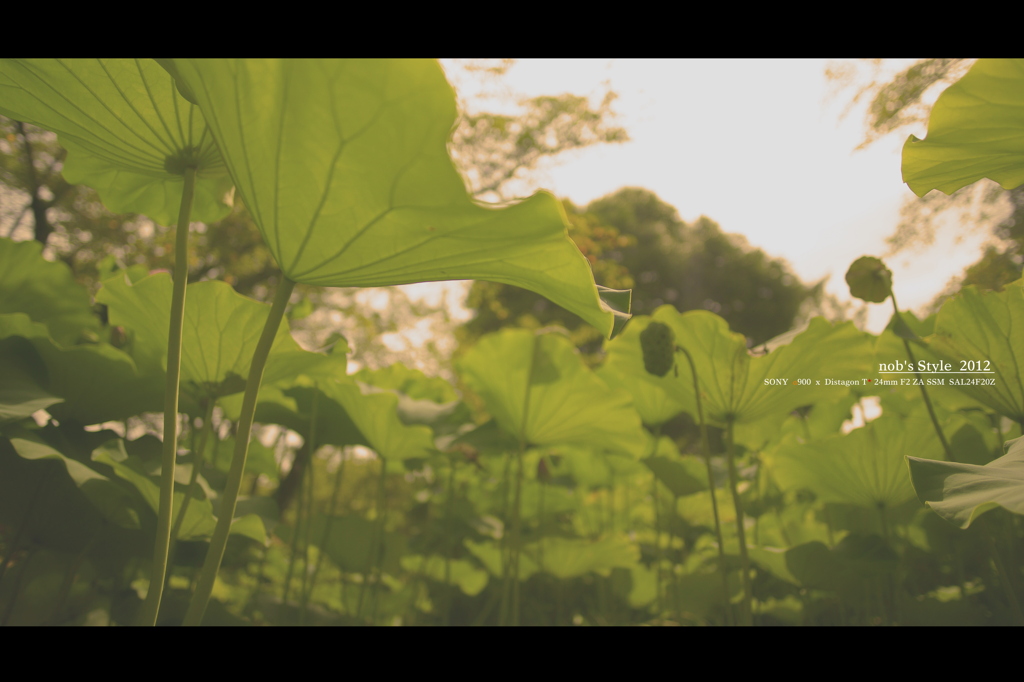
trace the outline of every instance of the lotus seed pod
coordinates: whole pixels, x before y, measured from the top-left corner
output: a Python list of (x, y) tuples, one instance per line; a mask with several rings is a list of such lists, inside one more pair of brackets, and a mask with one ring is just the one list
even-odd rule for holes
[(891, 293), (892, 273), (880, 259), (864, 255), (853, 263), (846, 274), (846, 280), (849, 286), (851, 295), (867, 302), (880, 303), (885, 301)]
[(664, 323), (652, 322), (640, 334), (641, 346), (645, 368), (647, 372), (663, 378), (671, 370), (675, 363), (675, 343), (673, 331)]

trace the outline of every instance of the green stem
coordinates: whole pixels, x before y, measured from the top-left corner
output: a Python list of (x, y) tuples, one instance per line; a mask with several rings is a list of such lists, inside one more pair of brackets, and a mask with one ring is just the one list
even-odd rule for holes
[(38, 500), (43, 483), (49, 479), (52, 474), (48, 473), (39, 477), (32, 495), (24, 515), (12, 541), (8, 548), (4, 560), (0, 566), (0, 582), (1, 584), (8, 568), (15, 554), (20, 548), (22, 540), (29, 526), (29, 522)]
[(690, 366), (693, 379), (699, 425), (702, 442), (702, 448), (706, 466), (713, 512), (715, 531), (718, 544), (719, 566), (723, 588), (723, 597), (725, 604), (726, 623), (731, 625), (731, 606), (729, 595), (723, 537), (715, 490), (715, 485), (713, 471), (711, 465), (711, 451), (710, 442), (703, 413), (701, 395), (696, 367), (691, 355), (685, 348), (679, 347), (686, 357)]
[[(318, 447), (316, 440), (318, 405), (320, 392), (315, 384), (311, 404), (311, 422), (308, 436), (310, 453), (307, 484), (307, 493), (305, 499), (305, 520), (303, 544), (303, 571), (300, 592), (301, 606), (299, 618), (299, 626), (304, 625), (307, 614), (308, 601), (311, 593), (307, 591), (310, 574), (309, 567), (310, 542), (309, 537), (313, 516), (312, 514), (315, 490), (313, 476), (315, 465), (315, 455)], [(299, 504), (300, 510), (303, 504)]]
[(306, 471), (304, 477), (304, 491), (296, 512), (301, 516), (301, 532), (297, 525), (296, 535), (302, 534), (301, 546), (302, 550), (302, 573), (300, 577), (299, 598), (300, 603), (299, 622), (300, 627), (305, 624), (306, 612), (307, 587), (309, 571), (309, 556), (310, 552), (309, 531), (312, 518), (312, 502), (314, 493), (312, 465)]
[[(283, 588), (281, 600), (282, 604), (286, 606), (290, 592), (292, 579), (297, 561), (302, 509), (303, 509), (303, 497), (306, 491), (305, 480), (305, 470), (303, 470), (302, 476), (299, 480), (299, 486), (298, 501), (296, 507), (296, 512), (295, 525), (293, 530), (290, 544), (289, 563)], [(308, 448), (309, 444), (308, 441), (301, 445), (299, 451), (295, 454), (298, 461), (299, 453)]]
[(1016, 621), (1016, 625), (1024, 625), (1024, 614), (1022, 610), (1012, 583), (1011, 577), (1002, 560), (994, 538), (994, 526), (990, 521), (990, 524), (982, 529), (986, 536), (994, 564), (999, 576), (1000, 581)]
[(193, 450), (193, 466), (188, 487), (174, 523), (171, 534), (171, 555), (174, 555), (174, 546), (178, 539), (181, 527), (191, 501), (194, 497), (199, 473), (203, 460), (209, 434), (212, 430), (212, 412), (216, 402), (216, 398), (207, 398), (203, 421), (203, 428), (199, 440), (198, 448)]
[(320, 539), (319, 548), (317, 559), (310, 581), (309, 593), (303, 603), (303, 609), (305, 610), (308, 599), (312, 596), (326, 551), (326, 547), (330, 536), (330, 532), (336, 511), (337, 499), (340, 493), (345, 465), (345, 458), (343, 451), (336, 475), (328, 509), (328, 515), (325, 520), (324, 529)]
[(681, 613), (679, 579), (679, 575), (674, 548), (675, 531), (678, 525), (678, 496), (673, 491), (671, 511), (669, 519), (668, 540), (670, 555), (672, 592), (671, 607), (677, 623), (681, 621)]
[(259, 390), (265, 366), (295, 283), (287, 277), (283, 276), (253, 357), (247, 382), (241, 412), (237, 426), (235, 448), (226, 486), (221, 498), (218, 520), (203, 566), (196, 591), (185, 617), (183, 625), (199, 625), (207, 607), (224, 554), (236, 505), (247, 456), (249, 442)]
[(380, 474), (378, 480), (378, 487), (375, 505), (377, 515), (374, 521), (374, 525), (371, 537), (370, 553), (367, 559), (367, 564), (360, 590), (356, 614), (357, 618), (361, 618), (362, 614), (365, 595), (371, 576), (375, 573), (377, 565), (377, 559), (380, 552), (379, 548), (384, 510), (385, 490), (386, 461), (380, 456)]
[(371, 603), (370, 623), (375, 625), (380, 591), (380, 584), (382, 580), (384, 555), (386, 551), (385, 537), (388, 511), (386, 488), (386, 460), (381, 456), (382, 479), (381, 477), (379, 506), (380, 510), (379, 529), (377, 536), (374, 569), (374, 579)]
[[(923, 399), (935, 430), (942, 445), (948, 461), (955, 462), (957, 461), (953, 454), (950, 446), (944, 435), (936, 415), (930, 398), (925, 388), (924, 382), (919, 375), (916, 362), (908, 339), (901, 337), (906, 351), (911, 362), (911, 366), (921, 391)], [(897, 305), (894, 293), (890, 292), (890, 296), (898, 321), (902, 321), (900, 315)]]
[(743, 509), (738, 488), (739, 481), (735, 463), (733, 431), (733, 422), (730, 418), (727, 424), (727, 455), (730, 485), (733, 500), (736, 514), (737, 531), (741, 558), (742, 574), (742, 582), (744, 594), (740, 616), (740, 625), (752, 625), (752, 586), (750, 578), (750, 562), (746, 544)]
[(520, 580), (519, 575), (521, 547), (522, 543), (521, 532), (521, 494), (523, 478), (523, 444), (517, 454), (517, 468), (513, 515), (512, 539), (513, 543), (512, 549), (513, 553), (512, 568), (512, 616), (511, 625), (518, 626), (520, 622)]
[(455, 478), (456, 462), (454, 458), (450, 460), (450, 468), (448, 480), (448, 498), (447, 502), (445, 532), (446, 543), (444, 577), (446, 589), (445, 607), (443, 625), (450, 625), (451, 612), (453, 604), (455, 587), (451, 583), (451, 562), (454, 549), (453, 542), (454, 535), (453, 531), (455, 492)]
[(37, 546), (28, 551), (27, 555), (21, 567), (22, 570), (17, 573), (11, 591), (11, 598), (6, 607), (3, 615), (0, 619), (0, 627), (6, 627), (9, 623), (11, 617), (14, 611), (14, 607), (19, 596), (20, 588), (22, 580), (26, 573), (28, 567), (39, 549)]
[(54, 625), (60, 625), (60, 615), (64, 610), (69, 595), (82, 564), (88, 554), (98, 542), (100, 535), (106, 527), (105, 521), (87, 544), (74, 558), (69, 566), (58, 592), (58, 597), (48, 623)]
[(188, 271), (188, 233), (194, 195), (196, 168), (185, 168), (184, 183), (175, 240), (175, 260), (173, 274), (173, 287), (168, 336), (167, 368), (165, 386), (163, 440), (159, 509), (150, 584), (138, 621), (140, 625), (155, 625), (161, 603), (170, 550), (174, 483), (178, 428), (178, 408), (183, 322)]
[(659, 616), (663, 615), (665, 611), (663, 583), (663, 561), (661, 543), (660, 499), (658, 488), (658, 480), (656, 476), (652, 476), (652, 499), (655, 515), (655, 567), (656, 589), (657, 605)]
[[(524, 397), (522, 417), (519, 433), (519, 448), (516, 455), (517, 463), (517, 470), (513, 512), (513, 545), (510, 558), (512, 581), (512, 625), (519, 625), (520, 606), (519, 601), (520, 590), (519, 577), (520, 552), (521, 548), (521, 492), (523, 477), (523, 459), (527, 446), (526, 434), (529, 421), (531, 390), (531, 385), (528, 381)], [(534, 335), (529, 378), (531, 382), (535, 374), (541, 336)]]

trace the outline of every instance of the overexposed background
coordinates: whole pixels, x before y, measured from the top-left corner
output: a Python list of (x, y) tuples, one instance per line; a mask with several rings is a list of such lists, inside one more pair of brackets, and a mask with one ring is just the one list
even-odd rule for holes
[[(619, 95), (613, 107), (632, 140), (623, 144), (599, 145), (565, 154), (514, 188), (523, 196), (542, 187), (581, 206), (626, 186), (645, 187), (679, 210), (681, 218), (689, 223), (703, 214), (720, 224), (724, 232), (744, 234), (750, 244), (787, 261), (806, 284), (828, 277), (827, 291), (845, 301), (850, 299), (844, 277), (848, 265), (863, 254), (883, 257), (894, 273), (894, 288), (902, 309), (920, 310), (980, 255), (991, 225), (952, 224), (937, 234), (934, 244), (885, 258), (905, 200), (914, 196), (900, 178), (901, 147), (910, 133), (925, 137), (925, 125), (905, 129), (856, 151), (865, 136), (864, 105), (847, 109), (856, 87), (840, 90), (825, 76), (829, 60), (704, 60), (579, 60), (518, 60), (496, 86), (485, 87), (461, 71), (457, 62), (442, 60), (466, 110), (515, 112), (516, 98), (567, 93), (590, 96), (595, 106), (609, 89)], [(869, 306), (867, 329), (877, 333), (888, 321), (892, 309), (885, 305)], [(883, 70), (894, 74), (913, 60), (885, 61)], [(412, 294), (436, 295), (425, 284)]]

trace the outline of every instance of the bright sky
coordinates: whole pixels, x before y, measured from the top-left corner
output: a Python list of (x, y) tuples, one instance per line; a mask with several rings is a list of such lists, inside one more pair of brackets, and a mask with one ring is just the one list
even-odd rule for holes
[[(850, 95), (828, 99), (827, 60), (730, 60), (520, 60), (504, 76), (509, 89), (527, 97), (567, 92), (592, 96), (596, 105), (608, 87), (620, 95), (614, 106), (632, 141), (580, 150), (535, 177), (535, 188), (542, 187), (582, 205), (626, 186), (645, 187), (676, 208), (688, 223), (703, 214), (719, 223), (724, 231), (743, 234), (751, 244), (787, 261), (807, 284), (830, 275), (828, 290), (846, 301), (850, 297), (843, 277), (849, 264), (861, 255), (885, 255), (886, 239), (898, 224), (900, 203), (913, 195), (900, 178), (900, 149), (910, 132), (924, 137), (924, 129), (911, 129), (881, 140), (862, 151), (853, 151), (864, 137), (862, 108), (839, 120)], [(896, 294), (902, 308), (916, 309), (926, 304), (981, 253), (984, 233), (941, 235), (933, 248), (886, 259), (893, 272)], [(871, 305), (868, 328), (877, 333), (887, 323), (891, 309), (881, 305)]]

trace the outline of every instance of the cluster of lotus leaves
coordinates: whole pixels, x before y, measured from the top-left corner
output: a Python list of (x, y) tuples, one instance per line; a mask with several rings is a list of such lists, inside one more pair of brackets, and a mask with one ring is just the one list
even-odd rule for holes
[(454, 279), (482, 279), (523, 287), (541, 294), (610, 335), (628, 319), (628, 295), (597, 288), (587, 261), (567, 236), (567, 220), (559, 202), (546, 191), (508, 206), (486, 206), (473, 200), (446, 147), (457, 116), (455, 96), (438, 62), (428, 60), (161, 60), (171, 71), (152, 60), (116, 59), (0, 59), (0, 114), (57, 132), (68, 153), (63, 173), (68, 181), (93, 186), (111, 211), (143, 213), (162, 225), (176, 221), (187, 167), (197, 169), (193, 219), (212, 223), (228, 213), (233, 188), (240, 194), (284, 274), (296, 282), (325, 286), (368, 287)]

